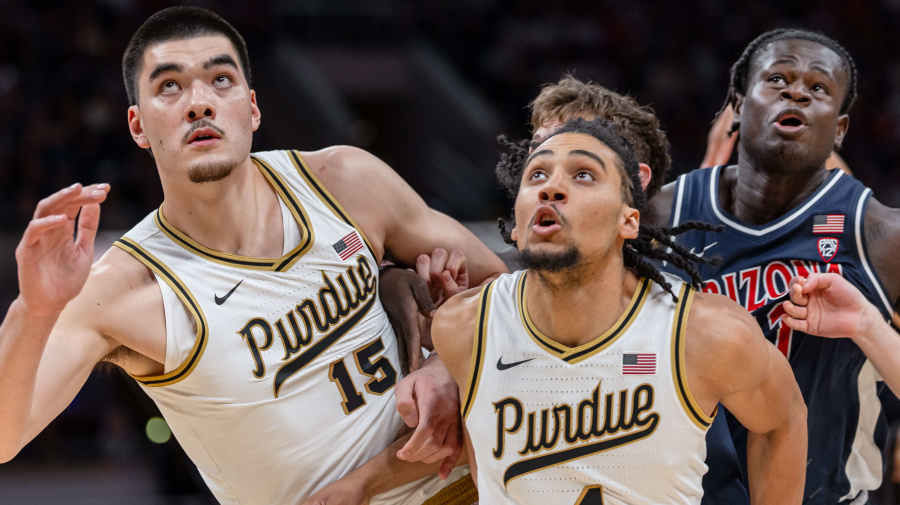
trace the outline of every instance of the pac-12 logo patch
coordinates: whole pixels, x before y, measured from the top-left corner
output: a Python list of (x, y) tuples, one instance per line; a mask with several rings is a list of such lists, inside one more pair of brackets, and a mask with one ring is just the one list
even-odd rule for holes
[(834, 257), (838, 249), (839, 241), (837, 238), (827, 237), (818, 240), (818, 251), (823, 260), (827, 263)]

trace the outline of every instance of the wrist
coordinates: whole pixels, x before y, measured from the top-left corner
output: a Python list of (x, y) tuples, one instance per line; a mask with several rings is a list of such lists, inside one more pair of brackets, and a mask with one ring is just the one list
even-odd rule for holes
[(41, 308), (30, 305), (20, 294), (13, 302), (10, 307), (10, 311), (15, 311), (32, 321), (43, 321), (54, 325), (60, 315), (62, 310), (53, 308)]
[(859, 346), (863, 347), (877, 335), (882, 326), (888, 326), (888, 322), (884, 321), (877, 309), (872, 304), (867, 305), (861, 316), (861, 321), (855, 333), (851, 336), (851, 340)]

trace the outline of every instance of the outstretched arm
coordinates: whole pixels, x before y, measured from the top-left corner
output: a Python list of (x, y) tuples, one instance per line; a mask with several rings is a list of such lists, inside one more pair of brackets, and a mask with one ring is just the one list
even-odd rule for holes
[(697, 293), (689, 318), (686, 354), (689, 383), (701, 407), (710, 411), (718, 400), (749, 430), (748, 455), (749, 489), (752, 504), (770, 504), (801, 503), (805, 483), (807, 440), (806, 408), (801, 394), (787, 361), (764, 337), (758, 325), (748, 312), (726, 297)]
[(787, 315), (783, 317), (784, 323), (791, 328), (805, 333), (830, 338), (849, 338), (857, 344), (895, 394), (900, 394), (900, 336), (883, 318), (876, 307), (869, 302), (855, 286), (838, 274), (812, 273), (808, 278), (794, 277), (790, 282), (790, 300), (783, 303)]
[[(0, 329), (0, 454), (0, 461), (8, 461), (70, 402), (86, 379), (92, 367), (109, 349), (108, 344), (98, 333), (79, 326), (72, 315), (62, 314), (68, 303), (79, 294), (86, 283), (93, 259), (93, 244), (99, 219), (99, 204), (105, 200), (109, 185), (82, 186), (77, 183), (41, 201), (16, 250), (20, 294), (10, 307)], [(53, 331), (62, 315), (63, 322), (73, 323)]]

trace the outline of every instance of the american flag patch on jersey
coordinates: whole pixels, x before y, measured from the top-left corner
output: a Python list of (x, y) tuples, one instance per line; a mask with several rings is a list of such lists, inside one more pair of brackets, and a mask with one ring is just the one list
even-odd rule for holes
[(815, 215), (813, 221), (813, 234), (822, 234), (826, 233), (831, 234), (836, 234), (843, 233), (844, 229), (844, 223), (845, 215), (841, 214), (830, 214), (826, 215)]
[(353, 231), (347, 235), (333, 245), (335, 251), (343, 262), (345, 261), (363, 248), (362, 240), (356, 231)]
[(655, 374), (657, 362), (655, 353), (624, 353), (623, 357), (622, 374), (627, 375), (648, 375)]

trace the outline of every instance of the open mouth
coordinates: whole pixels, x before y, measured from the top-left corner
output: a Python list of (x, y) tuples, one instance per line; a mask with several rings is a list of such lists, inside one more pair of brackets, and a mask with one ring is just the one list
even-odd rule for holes
[(803, 117), (803, 116), (798, 113), (789, 111), (785, 111), (778, 116), (775, 122), (778, 128), (783, 131), (792, 132), (800, 131), (807, 126)]
[(538, 235), (548, 235), (553, 233), (560, 229), (561, 225), (561, 218), (554, 209), (548, 206), (539, 208), (534, 217), (532, 228)]
[(213, 144), (222, 138), (222, 133), (218, 128), (210, 127), (205, 127), (197, 129), (190, 134), (186, 142), (191, 145), (209, 145)]

